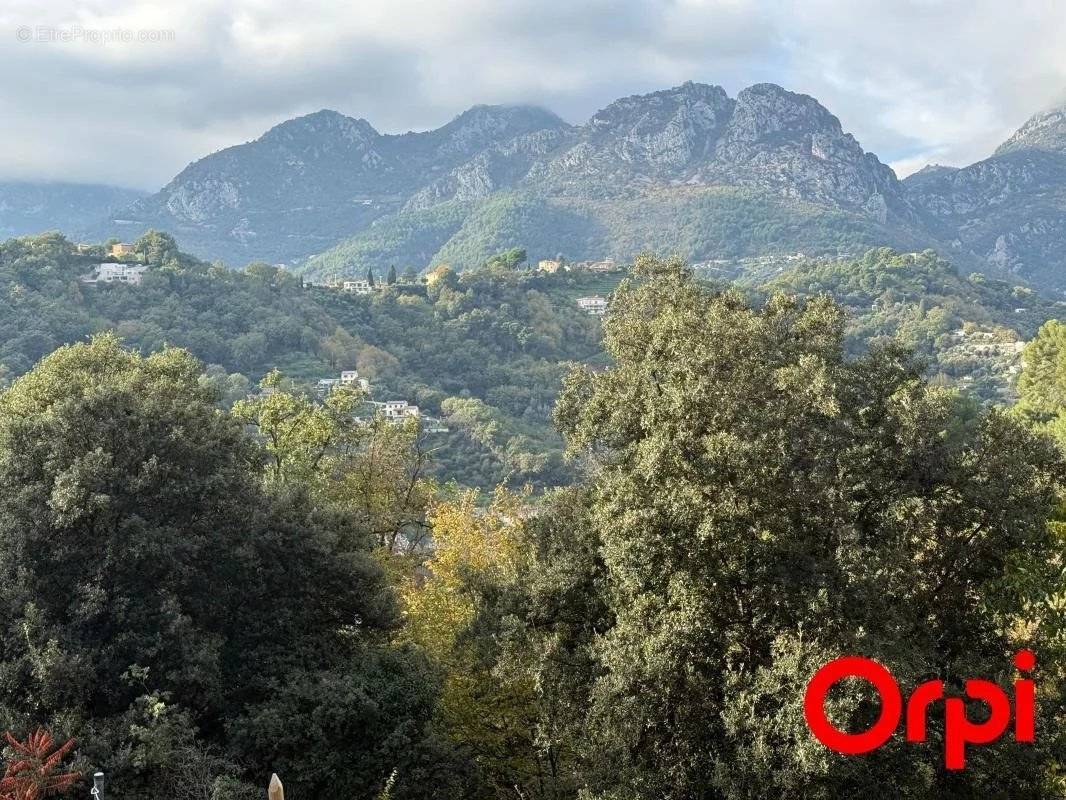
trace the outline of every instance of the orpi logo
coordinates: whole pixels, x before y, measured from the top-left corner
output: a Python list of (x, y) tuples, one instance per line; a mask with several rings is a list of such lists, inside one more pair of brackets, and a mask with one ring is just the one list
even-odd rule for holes
[[(809, 728), (818, 740), (835, 752), (852, 755), (867, 753), (882, 746), (898, 727), (904, 708), (900, 687), (890, 672), (875, 660), (856, 656), (845, 656), (837, 659), (820, 668), (808, 684), (804, 699), (804, 715)], [(958, 770), (965, 768), (966, 746), (992, 743), (1005, 733), (1011, 718), (1011, 699), (999, 685), (987, 680), (970, 679), (965, 682), (965, 694), (969, 699), (982, 702), (987, 708), (987, 719), (978, 723), (966, 716), (966, 701), (959, 697), (944, 697), (944, 681), (933, 680), (917, 685), (906, 704), (905, 741), (916, 743), (925, 741), (928, 706), (943, 699), (944, 717), (945, 765), (947, 769)], [(870, 728), (861, 733), (847, 733), (836, 728), (827, 718), (824, 706), (827, 693), (837, 682), (848, 678), (858, 678), (869, 682), (879, 694), (881, 703), (880, 715)], [(1034, 742), (1035, 690), (1033, 680), (1019, 679), (1014, 682), (1014, 735), (1017, 742)], [(1027, 649), (1015, 654), (1014, 663), (1019, 671), (1028, 672), (1035, 667), (1035, 655)]]

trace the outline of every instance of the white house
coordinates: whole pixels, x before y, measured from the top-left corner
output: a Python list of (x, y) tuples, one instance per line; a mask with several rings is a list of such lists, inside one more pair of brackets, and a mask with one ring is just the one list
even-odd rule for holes
[(324, 397), (334, 390), (334, 388), (340, 384), (340, 380), (335, 378), (328, 378), (326, 379), (320, 379), (316, 385), (316, 392), (320, 397)]
[(96, 265), (93, 272), (81, 278), (82, 282), (89, 284), (104, 283), (124, 283), (132, 285), (139, 285), (148, 267), (143, 265), (134, 265), (118, 263), (101, 263)]
[(354, 370), (345, 370), (340, 373), (339, 382), (341, 386), (357, 386), (365, 392), (369, 391), (370, 385), (367, 379), (359, 377), (358, 371)]
[(382, 413), (387, 420), (394, 421), (399, 421), (408, 416), (419, 417), (419, 410), (418, 406), (411, 405), (405, 400), (391, 400), (381, 404)]
[(361, 295), (368, 295), (374, 292), (374, 288), (367, 279), (358, 280), (344, 281), (342, 285), (343, 291), (350, 293)]
[(601, 261), (592, 261), (583, 263), (584, 268), (592, 272), (609, 272), (615, 270), (617, 266), (616, 262), (612, 259), (609, 258)]
[(578, 306), (588, 314), (601, 316), (606, 313), (608, 306), (608, 302), (606, 298), (598, 295), (583, 297), (577, 299)]

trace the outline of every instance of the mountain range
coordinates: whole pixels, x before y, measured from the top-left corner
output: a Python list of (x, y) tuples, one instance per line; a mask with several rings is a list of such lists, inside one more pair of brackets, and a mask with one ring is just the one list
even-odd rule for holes
[(0, 182), (0, 238), (7, 238), (54, 229), (71, 232), (81, 230), (88, 224), (129, 205), (144, 196), (145, 192), (104, 185), (55, 182)]
[(256, 258), (291, 265), (316, 278), (446, 262), (464, 269), (507, 247), (524, 246), (532, 259), (561, 255), (570, 259), (629, 258), (641, 250), (676, 252), (693, 261), (737, 259), (770, 254), (853, 254), (881, 244), (907, 250), (935, 248), (961, 267), (1008, 275), (1049, 289), (1066, 290), (1066, 109), (1037, 114), (989, 158), (964, 168), (930, 166), (902, 181), (872, 153), (868, 153), (816, 99), (762, 83), (730, 96), (720, 87), (689, 82), (668, 90), (618, 99), (577, 127), (542, 109), (525, 106), (475, 106), (437, 130), (396, 135), (379, 133), (369, 122), (326, 110), (283, 122), (254, 141), (231, 147), (193, 162), (162, 189), (76, 231), (87, 236), (132, 238), (149, 228), (167, 229), (192, 253), (238, 265)]

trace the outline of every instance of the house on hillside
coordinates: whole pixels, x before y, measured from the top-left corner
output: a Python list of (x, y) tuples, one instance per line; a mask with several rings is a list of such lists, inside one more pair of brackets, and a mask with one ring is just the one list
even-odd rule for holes
[(564, 271), (568, 269), (562, 260), (556, 259), (545, 259), (538, 262), (538, 271), (548, 273), (555, 273), (562, 270)]
[(363, 392), (369, 392), (370, 385), (368, 380), (360, 377), (357, 370), (345, 370), (340, 373), (339, 384), (342, 386), (358, 386)]
[(605, 314), (608, 307), (608, 303), (607, 299), (599, 295), (583, 297), (577, 299), (577, 305), (588, 314), (592, 315), (601, 316)]
[(315, 387), (316, 394), (320, 397), (324, 398), (333, 391), (336, 387), (340, 385), (340, 380), (336, 378), (328, 378), (318, 380)]
[(398, 422), (407, 417), (420, 417), (419, 406), (411, 405), (405, 400), (393, 400), (384, 402), (380, 406), (383, 415), (388, 421)]
[(135, 248), (133, 244), (129, 243), (122, 243), (121, 242), (112, 244), (109, 251), (110, 256), (117, 257), (135, 254)]
[(81, 277), (81, 281), (86, 284), (111, 283), (123, 283), (131, 285), (140, 285), (144, 273), (148, 270), (147, 266), (118, 263), (101, 263), (96, 265), (93, 272)]
[(318, 396), (323, 398), (330, 394), (334, 389), (341, 387), (357, 387), (365, 392), (369, 392), (370, 386), (369, 381), (364, 378), (360, 378), (357, 370), (345, 370), (340, 373), (340, 377), (336, 378), (325, 378), (318, 380), (315, 386), (315, 391)]
[(614, 259), (609, 258), (601, 261), (590, 261), (582, 262), (577, 266), (591, 272), (610, 272), (617, 269), (617, 264)]
[(363, 279), (356, 280), (344, 281), (342, 287), (344, 292), (360, 295), (368, 295), (373, 293), (374, 288), (367, 279)]

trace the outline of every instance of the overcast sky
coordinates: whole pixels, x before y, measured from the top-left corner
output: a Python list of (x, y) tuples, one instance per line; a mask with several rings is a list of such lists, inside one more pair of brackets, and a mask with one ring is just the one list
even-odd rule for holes
[(255, 138), (278, 121), (325, 107), (368, 120), (382, 133), (436, 127), (475, 103), (534, 103), (579, 123), (616, 97), (664, 88), (689, 80), (720, 84), (732, 95), (751, 83), (771, 81), (820, 99), (865, 146), (904, 175), (929, 162), (961, 165), (983, 158), (1032, 113), (1066, 99), (1066, 3), (1055, 0), (609, 0), (345, 0), (185, 0), (181, 3), (138, 0), (0, 0), (0, 177), (104, 182), (156, 190), (192, 160), (225, 146)]

